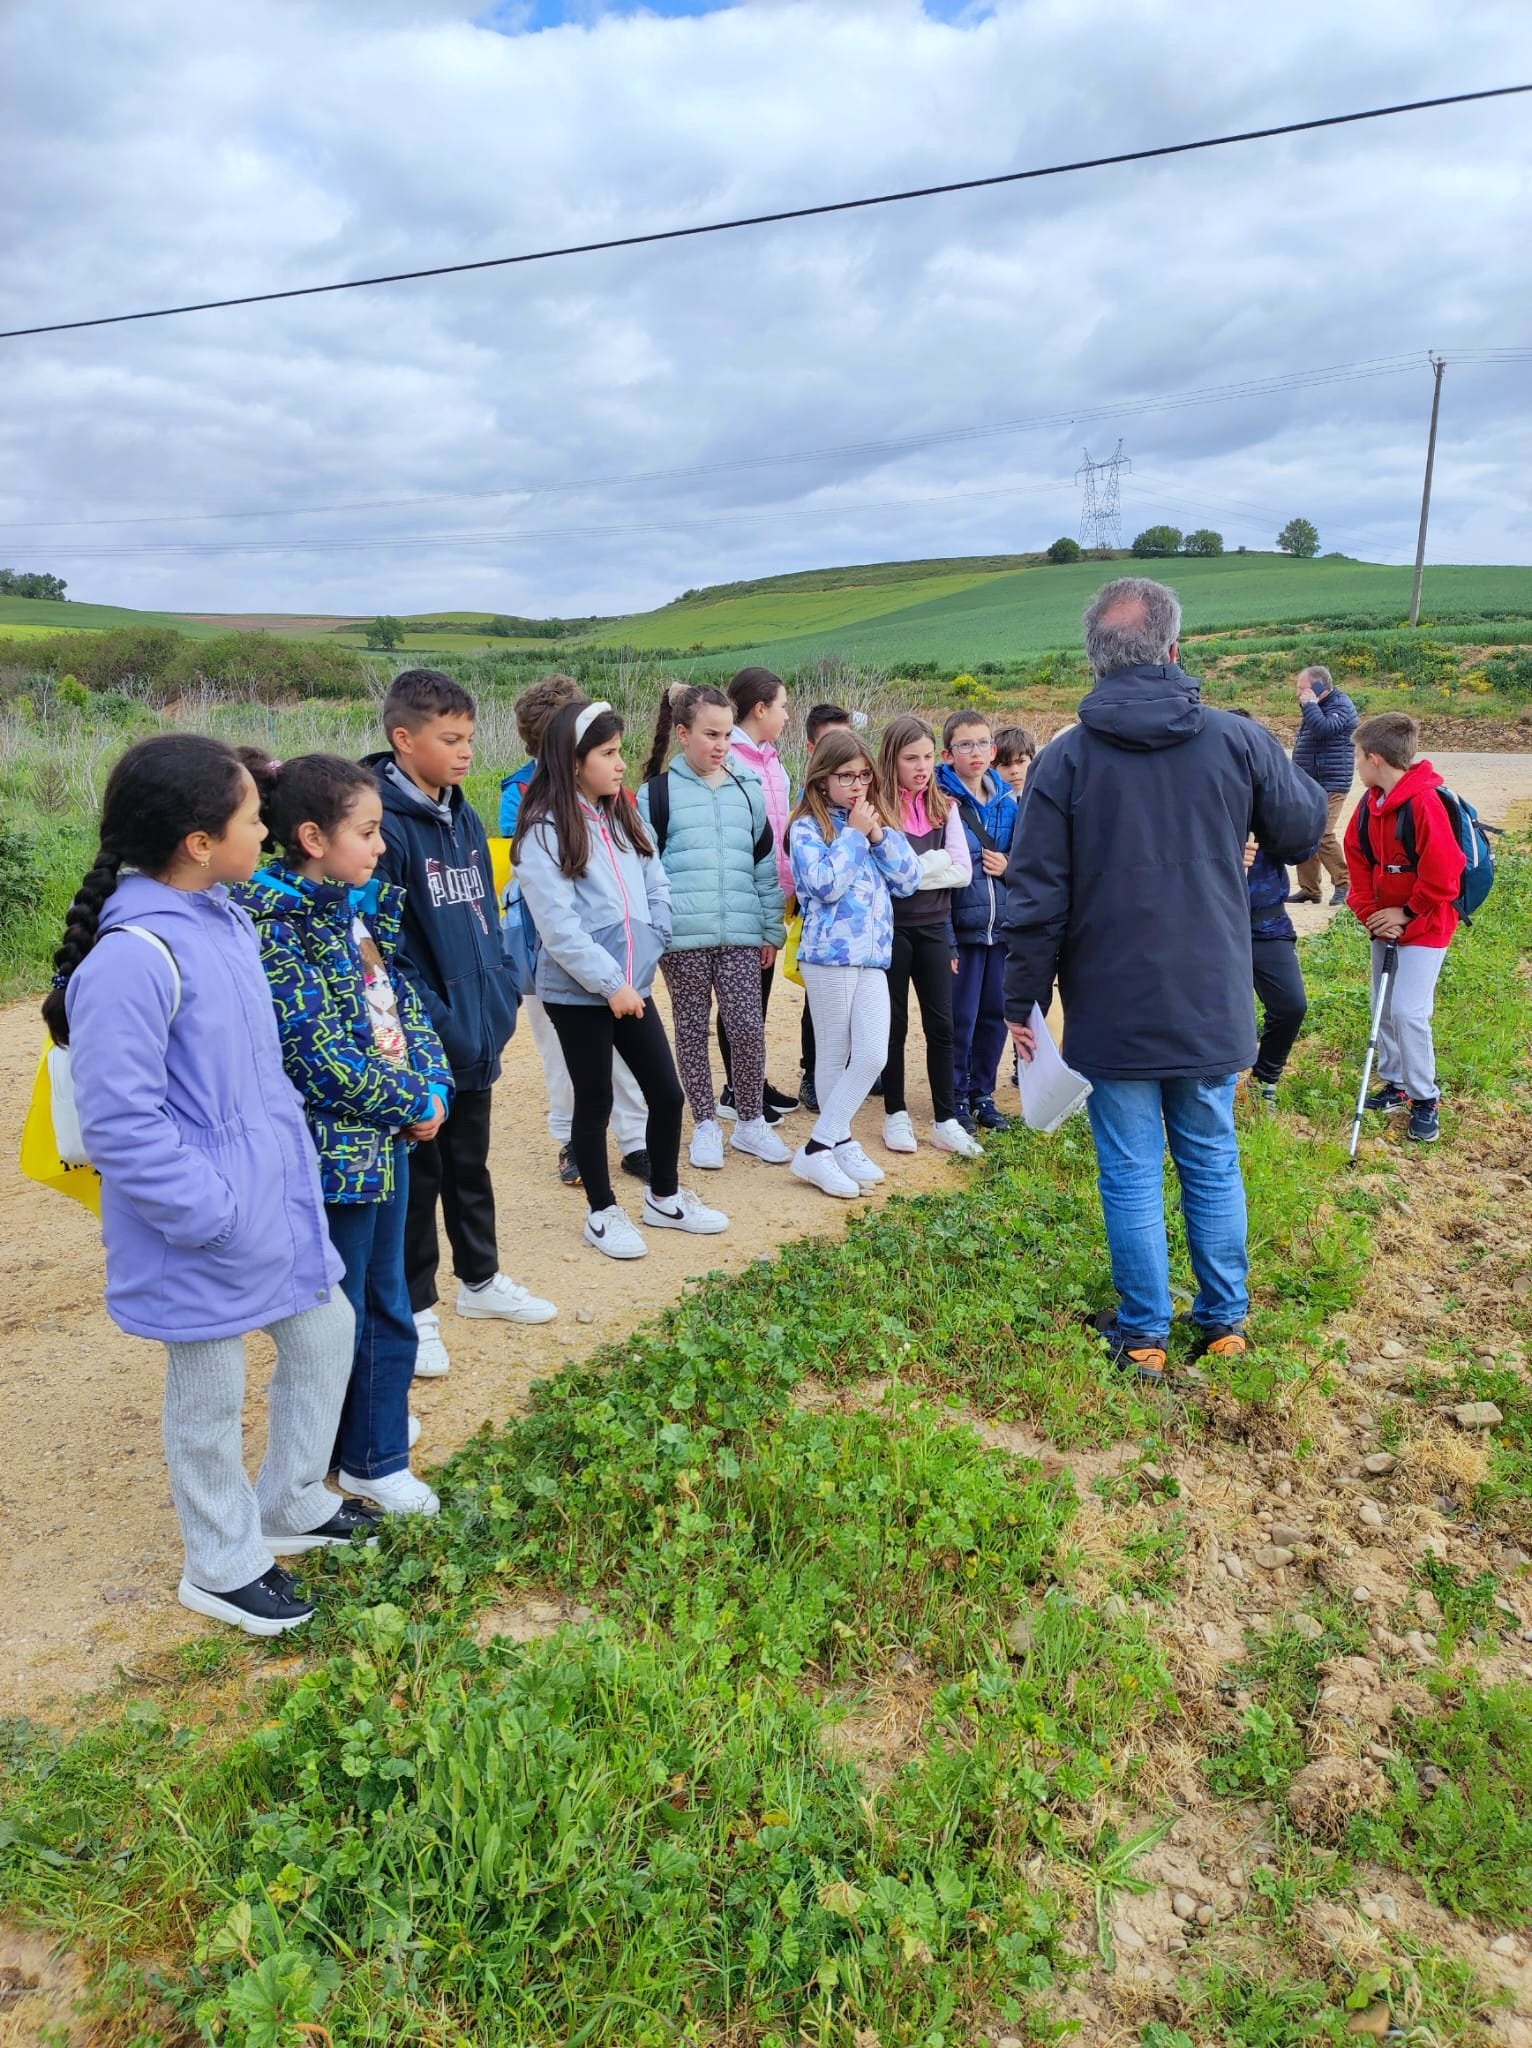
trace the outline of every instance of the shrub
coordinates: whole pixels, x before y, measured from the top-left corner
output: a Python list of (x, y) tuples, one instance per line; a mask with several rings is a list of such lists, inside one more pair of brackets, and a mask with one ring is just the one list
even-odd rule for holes
[(1046, 550), (1049, 560), (1055, 563), (1069, 563), (1081, 560), (1084, 552), (1079, 542), (1068, 536), (1060, 536)]
[(60, 678), (58, 693), (65, 704), (78, 701), (62, 685), (69, 676), (91, 693), (129, 692), (161, 705), (200, 688), (211, 687), (257, 702), (270, 703), (309, 698), (365, 697), (375, 685), (374, 672), (359, 651), (333, 643), (287, 638), (260, 631), (227, 633), (208, 640), (193, 640), (165, 627), (129, 627), (98, 633), (70, 633), (0, 645), (0, 669)]

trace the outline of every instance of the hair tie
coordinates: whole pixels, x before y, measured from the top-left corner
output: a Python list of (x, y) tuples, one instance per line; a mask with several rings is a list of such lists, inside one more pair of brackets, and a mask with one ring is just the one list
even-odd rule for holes
[(50, 986), (55, 990), (65, 988), (70, 978), (69, 974), (61, 970), (53, 974)]
[(585, 706), (576, 717), (574, 733), (576, 744), (581, 740), (594, 722), (601, 714), (610, 712), (612, 708), (609, 702), (601, 699)]

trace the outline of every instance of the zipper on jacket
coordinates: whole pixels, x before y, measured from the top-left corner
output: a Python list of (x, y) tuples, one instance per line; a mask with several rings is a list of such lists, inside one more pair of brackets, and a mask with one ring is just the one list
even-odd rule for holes
[(604, 815), (594, 811), (603, 844), (608, 854), (623, 902), (625, 932), (627, 947), (627, 983), (632, 986), (634, 963), (632, 923), (630, 901)]

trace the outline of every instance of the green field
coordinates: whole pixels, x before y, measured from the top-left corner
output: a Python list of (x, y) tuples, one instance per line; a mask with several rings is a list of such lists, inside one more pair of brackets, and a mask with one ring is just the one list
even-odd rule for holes
[(31, 599), (0, 594), (0, 635), (10, 636), (19, 632), (27, 637), (62, 631), (98, 631), (119, 628), (168, 627), (194, 639), (214, 639), (226, 628), (213, 624), (201, 623), (172, 614), (63, 600)]

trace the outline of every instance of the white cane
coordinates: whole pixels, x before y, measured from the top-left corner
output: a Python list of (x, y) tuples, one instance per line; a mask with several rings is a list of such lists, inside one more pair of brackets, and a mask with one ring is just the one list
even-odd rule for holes
[(1349, 1155), (1352, 1162), (1356, 1160), (1365, 1110), (1366, 1099), (1371, 1079), (1381, 1027), (1381, 1021), (1391, 982), (1396, 974), (1398, 962), (1398, 942), (1390, 941), (1386, 946), (1372, 1016), (1370, 1033), (1350, 1140)]

